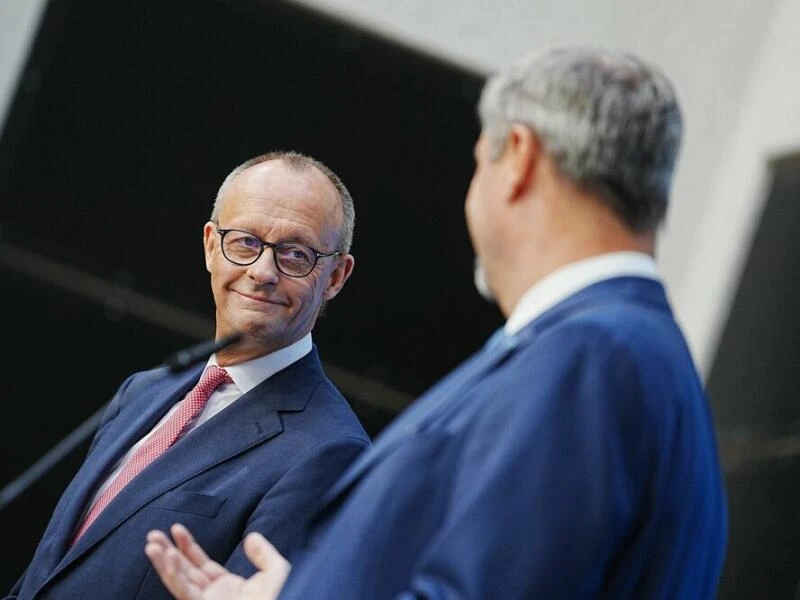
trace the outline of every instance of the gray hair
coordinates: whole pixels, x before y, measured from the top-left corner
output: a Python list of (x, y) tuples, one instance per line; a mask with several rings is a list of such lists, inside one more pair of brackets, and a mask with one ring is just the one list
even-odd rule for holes
[(682, 114), (673, 88), (666, 76), (653, 66), (628, 53), (588, 47), (565, 47), (525, 58), (489, 79), (483, 89), (478, 109), (482, 127), (492, 144), (493, 159), (499, 158), (505, 147), (511, 125), (516, 122), (530, 127), (562, 174), (575, 184), (597, 195), (610, 205), (631, 230), (640, 231), (655, 229), (665, 218), (670, 188), (682, 136)]
[(274, 160), (280, 160), (291, 169), (300, 172), (313, 167), (324, 174), (337, 191), (341, 203), (343, 214), (343, 223), (337, 250), (348, 254), (352, 243), (355, 220), (354, 202), (347, 188), (338, 176), (328, 167), (318, 160), (294, 151), (272, 151), (252, 158), (239, 165), (230, 172), (223, 182), (218, 191), (211, 214), (210, 220), (216, 222), (222, 205), (225, 188), (245, 170), (255, 165)]

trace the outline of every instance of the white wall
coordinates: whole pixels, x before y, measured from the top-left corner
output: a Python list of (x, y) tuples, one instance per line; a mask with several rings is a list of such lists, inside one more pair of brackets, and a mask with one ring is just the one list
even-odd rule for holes
[(5, 122), (9, 106), (15, 92), (20, 75), (35, 35), (38, 24), (45, 4), (45, 0), (1, 0), (0, 5), (0, 132)]
[[(296, 0), (301, 4), (363, 26), (397, 41), (479, 73), (487, 73), (532, 50), (563, 43), (587, 43), (623, 47), (659, 64), (674, 81), (685, 111), (687, 129), (668, 221), (659, 249), (659, 261), (680, 321), (684, 326), (702, 373), (707, 374), (762, 204), (766, 179), (766, 161), (777, 153), (800, 148), (800, 38), (794, 30), (800, 21), (800, 2), (793, 0), (707, 0), (701, 3), (684, 0), (505, 0), (490, 3), (484, 0)], [(0, 5), (0, 118), (3, 122), (45, 0), (1, 0)]]
[(765, 162), (778, 151), (800, 147), (800, 60), (800, 39), (795, 30), (800, 21), (800, 4), (795, 0), (708, 0), (701, 2), (678, 0), (507, 0), (493, 3), (477, 0), (295, 0), (301, 4), (359, 24), (432, 55), (485, 74), (531, 51), (557, 44), (584, 43), (626, 48), (660, 65), (675, 83), (685, 113), (686, 135), (674, 187), (668, 221), (659, 248), (660, 267), (701, 372), (707, 376), (749, 244), (764, 198)]
[(698, 218), (697, 233), (684, 254), (685, 273), (676, 291), (675, 300), (682, 309), (685, 326), (692, 333), (698, 356), (712, 358), (739, 277), (761, 214), (769, 183), (768, 160), (785, 154), (800, 152), (800, 38), (797, 31), (800, 20), (800, 1), (783, 0), (777, 3), (762, 44), (756, 50), (754, 67), (746, 89), (739, 100), (738, 110), (726, 143), (714, 155), (715, 168), (710, 179), (709, 195)]

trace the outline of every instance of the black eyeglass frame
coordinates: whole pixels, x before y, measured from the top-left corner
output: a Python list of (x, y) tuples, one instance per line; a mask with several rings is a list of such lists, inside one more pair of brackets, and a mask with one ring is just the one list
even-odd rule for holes
[[(306, 277), (313, 272), (320, 258), (324, 258), (341, 255), (342, 251), (336, 251), (328, 253), (324, 253), (319, 251), (314, 248), (298, 242), (285, 242), (273, 243), (265, 241), (251, 232), (244, 230), (232, 228), (221, 228), (217, 226), (216, 231), (220, 236), (220, 250), (224, 258), (233, 264), (240, 266), (248, 266), (253, 264), (259, 260), (267, 247), (273, 250), (272, 254), (274, 263), (277, 270), (284, 275), (290, 277), (299, 278)], [(261, 245), (259, 252), (252, 261), (246, 262), (240, 262), (233, 260), (226, 255), (224, 248), (224, 241), (225, 235), (231, 232), (235, 232), (245, 234), (259, 241)], [(298, 246), (311, 251), (314, 255), (314, 261), (307, 273), (300, 275), (291, 274), (284, 271), (279, 262), (276, 251), (288, 247), (298, 247)]]

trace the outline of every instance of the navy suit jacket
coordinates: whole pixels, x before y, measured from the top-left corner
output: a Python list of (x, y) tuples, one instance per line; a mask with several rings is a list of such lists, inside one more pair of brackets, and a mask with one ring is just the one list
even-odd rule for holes
[(79, 520), (98, 483), (119, 458), (158, 422), (165, 412), (197, 383), (204, 364), (173, 377), (162, 368), (129, 376), (112, 399), (83, 464), (58, 503), (31, 562), (9, 597), (65, 600), (98, 598), (119, 600), (171, 598), (150, 565), (144, 551), (146, 533), (152, 529), (167, 530), (174, 521), (185, 524), (212, 558), (244, 576), (255, 571), (243, 552), (242, 539), (248, 531), (263, 532), (282, 552), (287, 552), (320, 496), (370, 442), (347, 402), (324, 375), (315, 347), (309, 354), (260, 384), (214, 417), (186, 435), (130, 482), (103, 512), (72, 548), (69, 544)]
[(488, 344), (423, 396), (390, 425), (329, 490), (306, 531), (280, 600), (456, 598), (512, 600), (524, 598), (707, 599), (714, 597), (724, 553), (727, 529), (726, 502), (709, 407), (685, 341), (672, 315), (661, 283), (646, 278), (621, 277), (597, 283), (571, 296), (507, 340)]

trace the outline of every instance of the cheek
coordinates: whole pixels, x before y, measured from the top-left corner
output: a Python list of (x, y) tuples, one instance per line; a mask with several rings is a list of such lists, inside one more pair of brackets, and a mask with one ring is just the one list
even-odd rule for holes
[(210, 277), (212, 291), (218, 300), (224, 297), (224, 293), (227, 286), (239, 276), (236, 271), (228, 268), (225, 264), (216, 259), (211, 262)]
[(292, 286), (285, 289), (293, 304), (297, 307), (302, 307), (301, 310), (306, 311), (315, 302), (322, 292), (322, 288), (319, 277), (313, 274), (299, 282), (295, 281), (289, 282)]
[(474, 238), (474, 232), (476, 225), (481, 218), (480, 209), (480, 181), (476, 174), (471, 181), (468, 191), (464, 207), (466, 220), (469, 233)]
[(466, 216), (468, 223), (471, 218), (474, 211), (475, 200), (477, 193), (477, 175), (473, 175), (468, 188), (464, 205), (465, 216)]
[(226, 299), (222, 283), (218, 271), (212, 270), (210, 278), (211, 289), (214, 299), (216, 305), (220, 307), (226, 305)]
[(329, 281), (329, 277), (324, 276), (322, 277), (315, 277), (309, 291), (309, 298), (313, 298), (313, 302), (320, 302), (326, 288), (325, 284)]

